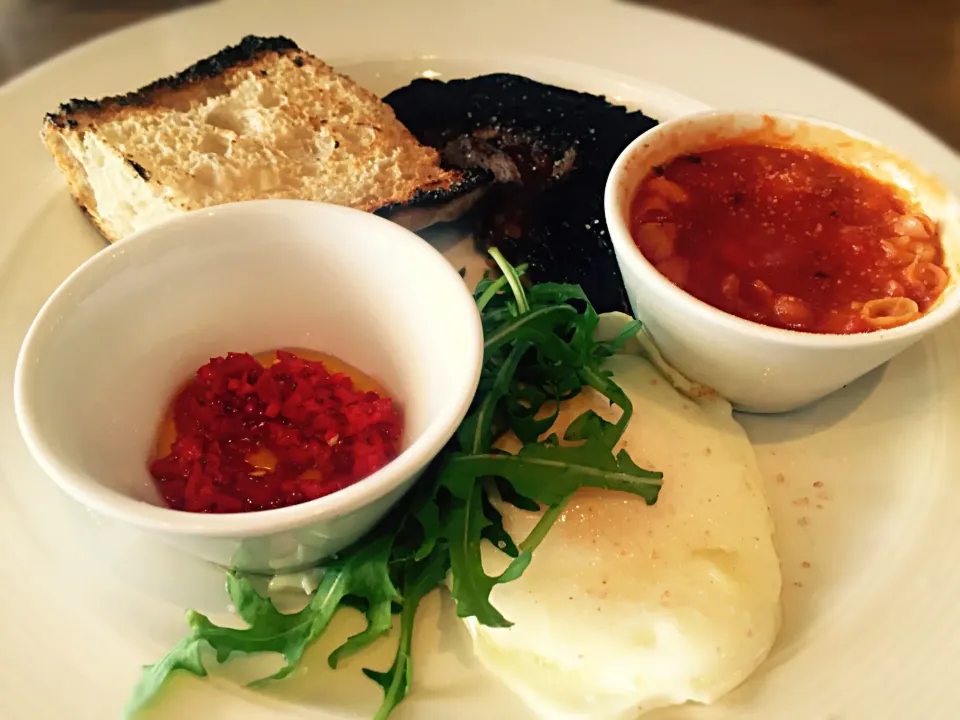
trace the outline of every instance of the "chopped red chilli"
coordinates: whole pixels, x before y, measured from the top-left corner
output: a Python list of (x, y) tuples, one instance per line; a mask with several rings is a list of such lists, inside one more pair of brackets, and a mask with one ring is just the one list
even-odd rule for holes
[(323, 362), (306, 360), (290, 352), (278, 351), (276, 363), (265, 368), (250, 354), (230, 353), (203, 366), (177, 396), (171, 408), (176, 435), (168, 454), (151, 462), (150, 471), (164, 500), (172, 509), (212, 513), (234, 513), (284, 507), (322, 497), (356, 483), (386, 465), (398, 455), (403, 419), (392, 400), (375, 392), (358, 390), (349, 374), (329, 372)]

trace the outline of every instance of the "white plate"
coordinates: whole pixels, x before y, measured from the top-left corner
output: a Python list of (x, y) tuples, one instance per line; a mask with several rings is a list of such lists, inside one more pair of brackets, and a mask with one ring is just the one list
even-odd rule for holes
[[(341, 1), (337, 3), (288, 2), (222, 3), (170, 16), (106, 37), (55, 60), (0, 90), (0, 168), (0, 470), (0, 717), (36, 720), (117, 717), (142, 664), (155, 660), (181, 636), (184, 607), (223, 614), (222, 573), (92, 516), (60, 494), (29, 458), (14, 425), (10, 388), (16, 352), (27, 326), (47, 295), (80, 262), (103, 244), (77, 211), (36, 136), (41, 116), (69, 97), (119, 92), (179, 69), (247, 33), (286, 34), (381, 94), (428, 70), (447, 77), (505, 70), (616, 97), (663, 117), (699, 108), (684, 95), (718, 106), (760, 107), (806, 113), (845, 123), (898, 147), (960, 190), (960, 163), (949, 149), (865, 94), (791, 58), (735, 36), (650, 10), (607, 2), (491, 0), (479, 4), (432, 0), (414, 3)], [(960, 690), (953, 664), (960, 653), (960, 533), (956, 532), (960, 498), (956, 438), (960, 436), (960, 328), (954, 325), (813, 409), (781, 418), (742, 418), (758, 452), (778, 528), (785, 583), (785, 626), (770, 660), (747, 684), (714, 707), (687, 707), (659, 714), (659, 720), (757, 719), (836, 720), (960, 717)], [(151, 716), (161, 718), (368, 718), (378, 701), (377, 688), (359, 675), (359, 667), (387, 657), (357, 657), (336, 673), (327, 669), (322, 646), (307, 655), (307, 672), (259, 695), (224, 680), (179, 679)], [(476, 667), (450, 614), (437, 612), (446, 601), (435, 593), (419, 618), (415, 690), (395, 720), (526, 718), (530, 713)], [(466, 250), (448, 237), (442, 240), (456, 256)], [(230, 673), (249, 672), (239, 663)]]

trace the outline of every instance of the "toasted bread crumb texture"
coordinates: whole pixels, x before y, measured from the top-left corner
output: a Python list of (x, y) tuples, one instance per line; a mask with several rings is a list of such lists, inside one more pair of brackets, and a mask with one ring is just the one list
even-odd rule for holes
[(66, 104), (60, 114), (48, 116), (43, 136), (78, 200), (109, 239), (116, 240), (166, 216), (229, 202), (265, 198), (289, 198), (328, 202), (368, 210), (406, 201), (423, 190), (450, 188), (460, 175), (441, 170), (436, 150), (420, 145), (380, 99), (292, 44), (266, 47), (229, 67), (213, 65), (206, 73), (185, 73), (121, 98)]

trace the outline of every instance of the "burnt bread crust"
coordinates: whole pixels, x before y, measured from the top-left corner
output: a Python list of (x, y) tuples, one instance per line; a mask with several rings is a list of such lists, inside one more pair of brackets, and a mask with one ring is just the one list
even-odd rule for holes
[(384, 97), (399, 119), (423, 144), (437, 148), (446, 167), (479, 171), (497, 179), (472, 216), (477, 239), (486, 247), (497, 246), (511, 263), (529, 262), (531, 280), (580, 284), (598, 311), (630, 310), (604, 217), (603, 196), (608, 171), (624, 147), (658, 123), (643, 113), (610, 103), (603, 97), (549, 85), (517, 75), (499, 73), (468, 79), (447, 81), (420, 79)]
[(292, 40), (284, 36), (266, 37), (248, 35), (235, 45), (226, 47), (214, 54), (197, 62), (180, 72), (157, 80), (136, 90), (120, 95), (106, 97), (98, 100), (83, 98), (70, 100), (60, 105), (58, 111), (46, 114), (46, 120), (58, 128), (77, 127), (79, 115), (89, 116), (127, 107), (149, 107), (160, 101), (167, 93), (202, 83), (221, 76), (229, 70), (254, 63), (265, 54), (274, 53), (279, 55), (292, 54), (294, 62), (304, 63), (299, 57), (300, 47)]
[[(479, 178), (440, 168), (439, 152), (420, 143), (395, 117), (392, 109), (373, 94), (286, 38), (249, 36), (180, 72), (128, 93), (97, 100), (72, 100), (44, 118), (40, 136), (77, 200), (109, 242), (117, 241), (143, 224), (138, 218), (167, 216), (228, 202), (274, 197), (329, 202), (393, 216), (406, 209), (407, 221), (449, 220), (474, 200)], [(92, 172), (111, 181), (91, 183)]]
[(468, 168), (463, 170), (457, 182), (448, 187), (418, 189), (412, 197), (401, 203), (392, 203), (373, 211), (377, 214), (388, 218), (403, 210), (411, 208), (432, 208), (445, 205), (452, 200), (462, 195), (479, 190), (491, 183), (494, 179), (492, 174), (482, 170)]

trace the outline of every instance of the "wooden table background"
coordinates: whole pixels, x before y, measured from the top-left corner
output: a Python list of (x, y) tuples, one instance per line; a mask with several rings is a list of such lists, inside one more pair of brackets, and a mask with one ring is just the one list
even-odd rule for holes
[[(646, 0), (645, 4), (714, 23), (794, 53), (855, 82), (917, 120), (955, 148), (960, 148), (960, 0)], [(0, 0), (0, 82), (59, 52), (96, 35), (169, 10), (196, 4), (201, 0)]]

